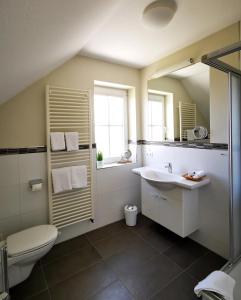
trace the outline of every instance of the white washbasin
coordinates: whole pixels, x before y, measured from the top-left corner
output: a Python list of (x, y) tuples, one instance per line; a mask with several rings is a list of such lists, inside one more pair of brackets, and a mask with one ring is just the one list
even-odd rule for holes
[(143, 167), (141, 168), (137, 168), (132, 170), (135, 174), (139, 175), (144, 179), (151, 183), (156, 185), (160, 187), (169, 189), (174, 188), (177, 186), (182, 187), (188, 189), (194, 189), (199, 188), (208, 184), (209, 184), (210, 180), (207, 176), (202, 180), (197, 182), (195, 181), (186, 180), (182, 175), (170, 173), (163, 172), (149, 167)]
[(150, 169), (149, 171), (148, 169), (141, 172), (141, 177), (147, 180), (154, 181), (154, 182), (167, 183), (174, 183), (182, 178), (181, 177), (181, 176), (176, 175), (171, 173), (166, 173)]

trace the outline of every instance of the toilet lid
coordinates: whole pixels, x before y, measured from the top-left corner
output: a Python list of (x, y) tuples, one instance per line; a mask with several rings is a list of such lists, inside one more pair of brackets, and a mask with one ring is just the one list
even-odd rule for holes
[(22, 231), (11, 235), (7, 237), (7, 245), (8, 255), (11, 256), (15, 256), (29, 252), (30, 252), (37, 249), (42, 247), (48, 244), (57, 238), (57, 234), (58, 234), (56, 227), (52, 225), (40, 225)]

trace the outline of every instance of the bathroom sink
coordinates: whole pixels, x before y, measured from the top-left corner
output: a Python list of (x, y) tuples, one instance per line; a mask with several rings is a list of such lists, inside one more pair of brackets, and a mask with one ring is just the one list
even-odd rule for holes
[(177, 182), (183, 179), (181, 176), (170, 173), (166, 173), (151, 169), (146, 169), (148, 170), (143, 170), (143, 172), (141, 172), (141, 177), (148, 181), (153, 183), (157, 185), (159, 185), (163, 188), (170, 189), (175, 188)]
[(167, 183), (175, 183), (178, 179), (179, 181), (181, 176), (175, 175), (176, 174), (166, 173), (162, 172), (150, 169), (151, 170), (146, 170), (142, 172), (141, 171), (141, 175), (144, 179), (156, 182)]
[(160, 188), (167, 189), (172, 189), (178, 186), (187, 189), (194, 189), (199, 188), (208, 184), (209, 184), (210, 180), (208, 177), (206, 177), (200, 181), (196, 182), (194, 181), (186, 180), (182, 175), (164, 172), (160, 170), (149, 167), (143, 167), (139, 168), (136, 168), (131, 171), (136, 174), (141, 176), (144, 179), (150, 183)]

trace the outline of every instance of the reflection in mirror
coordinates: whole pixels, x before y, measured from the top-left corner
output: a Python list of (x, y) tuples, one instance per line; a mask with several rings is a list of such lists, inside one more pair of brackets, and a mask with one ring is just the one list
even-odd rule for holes
[(210, 106), (209, 75), (210, 71), (208, 66), (201, 63), (197, 63), (175, 71), (162, 77), (153, 79), (148, 82), (148, 140), (154, 141), (195, 140), (204, 140), (208, 143), (210, 127)]

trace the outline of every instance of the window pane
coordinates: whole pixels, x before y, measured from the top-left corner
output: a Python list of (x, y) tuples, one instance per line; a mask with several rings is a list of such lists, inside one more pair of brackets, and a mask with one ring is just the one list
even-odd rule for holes
[(122, 97), (118, 97), (110, 96), (109, 99), (109, 115), (110, 125), (123, 125), (124, 123), (124, 100)]
[(152, 128), (152, 140), (155, 141), (159, 141), (163, 140), (163, 131), (161, 126), (154, 126), (150, 127)]
[(148, 139), (152, 141), (152, 127), (150, 126), (148, 126), (148, 133), (147, 133), (148, 135)]
[(163, 123), (163, 103), (159, 101), (152, 101), (152, 125), (162, 125)]
[(109, 157), (109, 131), (108, 126), (96, 126), (95, 129), (96, 142), (97, 146), (97, 151), (102, 151), (105, 159), (106, 158)]
[(108, 98), (107, 96), (99, 95), (95, 95), (94, 105), (95, 111), (95, 124), (98, 125), (107, 125), (108, 123)]
[(110, 156), (113, 157), (120, 157), (121, 155), (124, 151), (124, 127), (122, 126), (110, 126)]

